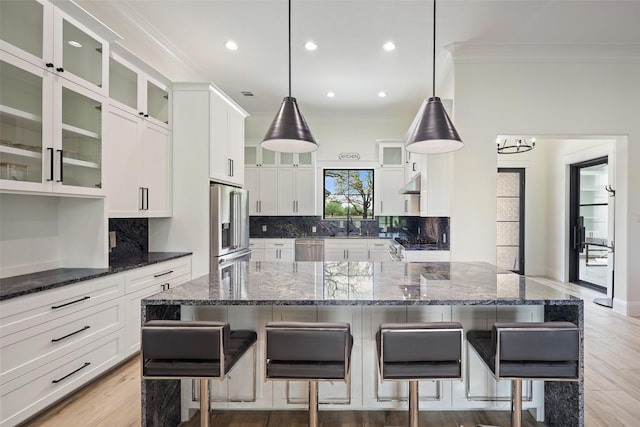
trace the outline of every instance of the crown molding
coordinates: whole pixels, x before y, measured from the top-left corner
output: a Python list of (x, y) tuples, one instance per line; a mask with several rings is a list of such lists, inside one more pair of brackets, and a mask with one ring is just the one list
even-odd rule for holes
[(457, 42), (444, 46), (451, 54), (454, 64), (471, 63), (628, 63), (633, 64), (640, 63), (640, 44), (525, 44), (515, 43), (511, 44), (493, 43)]

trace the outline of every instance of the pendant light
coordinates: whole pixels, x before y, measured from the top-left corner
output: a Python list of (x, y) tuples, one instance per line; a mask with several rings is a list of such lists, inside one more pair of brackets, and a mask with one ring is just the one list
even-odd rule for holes
[(435, 73), (436, 51), (436, 0), (434, 0), (433, 9), (433, 96), (427, 100), (424, 101), (409, 130), (405, 139), (405, 149), (410, 152), (419, 153), (443, 153), (457, 150), (463, 147), (463, 143), (447, 113), (439, 97), (435, 97)]
[(291, 0), (288, 3), (289, 11), (288, 26), (289, 40), (289, 95), (285, 97), (281, 106), (262, 141), (261, 146), (266, 149), (273, 151), (294, 153), (312, 152), (318, 150), (318, 145), (313, 137), (303, 116), (298, 107), (296, 99), (291, 96)]

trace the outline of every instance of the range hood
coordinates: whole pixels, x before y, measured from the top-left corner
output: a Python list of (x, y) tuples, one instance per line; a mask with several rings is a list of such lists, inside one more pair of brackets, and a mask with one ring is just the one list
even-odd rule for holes
[(421, 186), (421, 175), (422, 174), (418, 173), (407, 183), (400, 189), (399, 194), (420, 194)]

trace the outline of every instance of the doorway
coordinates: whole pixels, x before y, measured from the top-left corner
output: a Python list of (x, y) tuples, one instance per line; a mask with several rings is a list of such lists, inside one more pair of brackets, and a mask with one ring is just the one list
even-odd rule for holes
[(525, 240), (525, 168), (498, 168), (497, 181), (497, 224), (496, 257), (498, 267), (523, 275), (525, 271)]
[(584, 286), (603, 292), (607, 291), (610, 266), (613, 256), (612, 251), (613, 239), (610, 235), (609, 214), (609, 199), (615, 193), (609, 185), (608, 157), (605, 156), (570, 165), (570, 191), (569, 228), (570, 232), (569, 249), (569, 281)]

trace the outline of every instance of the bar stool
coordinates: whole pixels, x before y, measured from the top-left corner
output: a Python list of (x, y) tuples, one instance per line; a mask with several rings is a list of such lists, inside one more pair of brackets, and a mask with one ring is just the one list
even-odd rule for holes
[(540, 322), (538, 323), (495, 323), (491, 331), (471, 330), (467, 332), (468, 343), (476, 352), (498, 381), (503, 379), (512, 380), (511, 413), (511, 427), (522, 427), (522, 380), (559, 381), (579, 381), (581, 369), (580, 333), (576, 325), (570, 322)]
[(318, 381), (343, 381), (350, 385), (350, 360), (353, 341), (349, 323), (281, 322), (268, 322), (266, 328), (265, 380), (308, 381), (309, 385), (309, 427), (318, 427)]
[(462, 370), (461, 365), (462, 353), (463, 331), (462, 325), (457, 322), (428, 322), (426, 323), (387, 323), (381, 324), (376, 335), (378, 362), (381, 381), (409, 381), (409, 427), (417, 427), (419, 416), (418, 380), (462, 380)]
[(254, 331), (246, 330), (231, 331), (228, 323), (207, 321), (154, 320), (143, 324), (141, 335), (142, 379), (200, 379), (200, 425), (206, 427), (210, 425), (209, 408), (209, 379), (222, 380), (244, 354), (253, 346), (255, 364), (255, 344), (258, 336)]

